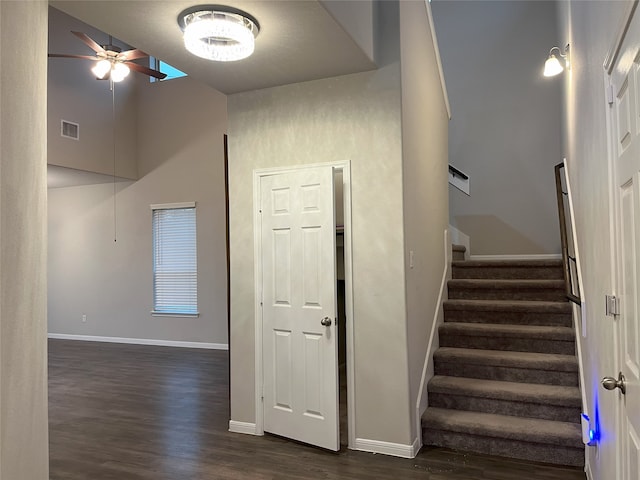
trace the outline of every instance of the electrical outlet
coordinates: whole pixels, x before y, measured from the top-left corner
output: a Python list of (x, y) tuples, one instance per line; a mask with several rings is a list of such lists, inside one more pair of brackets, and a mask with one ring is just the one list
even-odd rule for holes
[(86, 323), (87, 319), (87, 315), (85, 314), (83, 314), (82, 317), (82, 322), (85, 323)]

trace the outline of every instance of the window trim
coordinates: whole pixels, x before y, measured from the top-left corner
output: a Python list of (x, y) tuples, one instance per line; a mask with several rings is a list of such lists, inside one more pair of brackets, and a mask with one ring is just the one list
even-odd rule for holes
[[(151, 204), (150, 209), (152, 212), (156, 210), (167, 210), (196, 208), (196, 202), (190, 202), (167, 203), (161, 204)], [(162, 317), (187, 318), (196, 318), (200, 316), (199, 308), (195, 313), (181, 312), (168, 312), (152, 310), (150, 312), (151, 316)], [(155, 270), (152, 273), (154, 284), (153, 290), (154, 296), (152, 300), (155, 308)], [(155, 249), (152, 247), (152, 253), (155, 254)], [(197, 291), (196, 291), (196, 302), (198, 298)], [(197, 251), (197, 238), (196, 240), (196, 253)], [(196, 254), (196, 266), (197, 264), (197, 252)], [(196, 237), (197, 235), (197, 224), (196, 226)], [(197, 306), (199, 307), (199, 302), (197, 302)], [(196, 215), (196, 222), (197, 220), (197, 213)]]
[(175, 203), (155, 204), (151, 204), (150, 207), (151, 210), (165, 210), (169, 209), (192, 208), (196, 208), (196, 202), (182, 202), (180, 203)]

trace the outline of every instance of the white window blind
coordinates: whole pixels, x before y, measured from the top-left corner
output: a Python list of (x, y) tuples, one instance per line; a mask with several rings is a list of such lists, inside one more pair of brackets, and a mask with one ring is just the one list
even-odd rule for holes
[(196, 213), (195, 204), (187, 204), (176, 208), (170, 206), (152, 205), (153, 245), (154, 303), (153, 314), (168, 315), (198, 315), (197, 296), (197, 261), (196, 238)]

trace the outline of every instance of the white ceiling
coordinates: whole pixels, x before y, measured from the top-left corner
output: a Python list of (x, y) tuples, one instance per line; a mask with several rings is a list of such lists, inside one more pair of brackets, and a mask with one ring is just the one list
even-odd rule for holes
[[(82, 1), (50, 0), (52, 6), (166, 62), (183, 71), (192, 77), (226, 94), (252, 90), (370, 70), (376, 67), (370, 59), (317, 0), (227, 0), (225, 4), (245, 11), (257, 19), (261, 27), (254, 54), (247, 59), (236, 62), (211, 62), (191, 55), (184, 49), (181, 31), (177, 22), (177, 15), (186, 8), (203, 3), (196, 0), (152, 0), (120, 1), (106, 0)], [(78, 50), (70, 53), (92, 54), (88, 48), (80, 43)]]

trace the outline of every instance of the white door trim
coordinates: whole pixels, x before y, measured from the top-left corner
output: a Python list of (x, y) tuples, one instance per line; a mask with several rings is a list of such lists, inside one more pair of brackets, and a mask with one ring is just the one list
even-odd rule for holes
[(263, 382), (263, 352), (262, 341), (263, 331), (261, 310), (262, 288), (262, 259), (261, 236), (261, 219), (259, 213), (260, 186), (262, 177), (272, 175), (289, 172), (293, 170), (327, 166), (343, 172), (344, 238), (345, 298), (347, 375), (348, 447), (354, 449), (355, 441), (355, 387), (353, 293), (352, 270), (351, 190), (350, 160), (342, 161), (260, 169), (253, 170), (253, 221), (254, 243), (254, 289), (255, 293), (254, 306), (255, 332), (255, 434), (264, 435)]
[[(611, 77), (607, 69), (607, 61), (605, 61), (603, 100), (605, 104), (605, 117), (607, 141), (608, 173), (609, 220), (610, 262), (611, 294), (618, 296), (618, 270), (619, 254), (617, 228), (617, 219), (618, 209), (616, 191), (615, 161), (616, 157), (615, 126), (614, 111), (607, 99), (611, 81)], [(623, 467), (622, 436), (622, 410), (618, 402), (614, 402), (613, 420), (615, 431), (616, 472), (612, 472), (616, 479)], [(618, 336), (618, 325), (614, 326), (612, 351), (614, 368), (614, 372), (620, 371)], [(585, 472), (587, 471), (587, 465), (591, 470), (591, 461), (595, 461), (595, 453), (587, 450)], [(615, 47), (620, 49), (630, 17), (624, 23), (624, 33), (620, 32), (618, 36), (619, 44)], [(613, 375), (613, 373), (603, 372), (603, 375)], [(613, 57), (613, 48), (608, 55)], [(601, 389), (599, 382), (596, 388)], [(598, 424), (597, 429), (602, 428)]]

